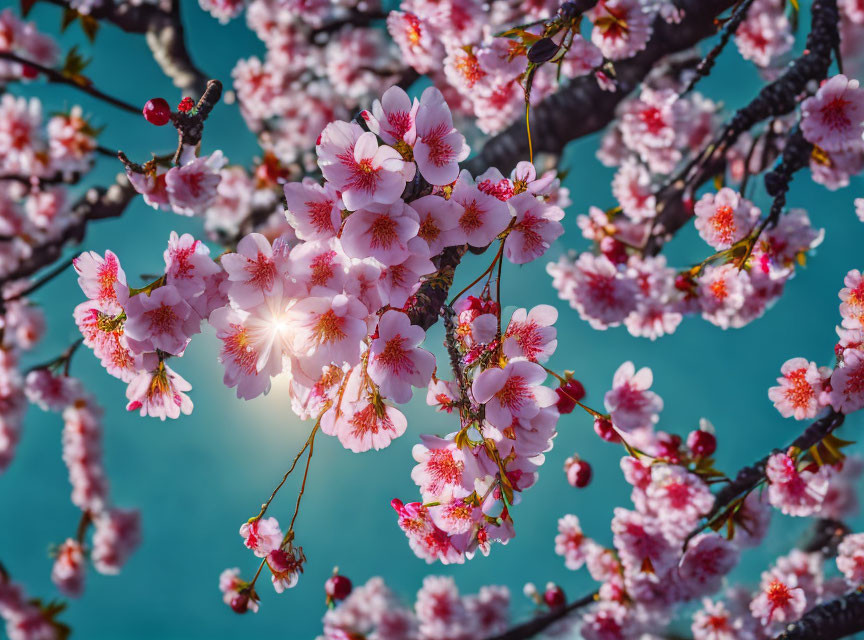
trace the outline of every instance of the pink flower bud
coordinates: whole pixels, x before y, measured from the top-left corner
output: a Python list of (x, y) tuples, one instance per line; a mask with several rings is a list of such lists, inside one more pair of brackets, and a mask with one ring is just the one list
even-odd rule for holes
[(702, 430), (694, 430), (688, 436), (687, 441), (687, 445), (694, 457), (699, 458), (705, 458), (709, 457), (715, 452), (717, 443), (716, 438), (712, 433)]
[(341, 601), (348, 597), (352, 590), (352, 583), (350, 579), (342, 575), (337, 574), (330, 577), (325, 584), (325, 592), (330, 599), (337, 601)]
[(550, 609), (556, 609), (566, 605), (566, 597), (564, 591), (558, 586), (551, 583), (548, 584), (543, 597), (545, 602)]

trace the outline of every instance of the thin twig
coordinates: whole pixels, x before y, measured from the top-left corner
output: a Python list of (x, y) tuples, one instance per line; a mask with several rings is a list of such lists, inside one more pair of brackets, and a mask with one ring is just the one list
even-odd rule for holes
[(4, 299), (4, 302), (9, 302), (20, 299), (29, 295), (37, 290), (61, 274), (73, 264), (75, 256), (71, 256), (60, 264), (26, 288), (19, 292)]
[(48, 77), (50, 81), (71, 86), (85, 93), (112, 105), (132, 113), (141, 114), (141, 109), (125, 101), (105, 93), (90, 84), (84, 84), (80, 83), (58, 71), (34, 62), (28, 60), (8, 51), (0, 51), (0, 59), (5, 59), (14, 62), (32, 67)]

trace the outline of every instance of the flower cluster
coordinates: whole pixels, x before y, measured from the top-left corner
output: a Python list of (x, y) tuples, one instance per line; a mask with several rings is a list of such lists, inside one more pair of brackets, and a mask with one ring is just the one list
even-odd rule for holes
[(782, 0), (754, 0), (750, 5), (744, 20), (735, 33), (735, 42), (742, 57), (763, 69), (769, 69), (779, 67), (785, 62), (784, 55), (791, 51), (794, 41), (792, 25), (786, 13), (786, 3)]
[(839, 74), (823, 82), (815, 94), (801, 103), (801, 129), (806, 139), (815, 146), (810, 161), (811, 174), (814, 180), (830, 189), (836, 189), (848, 185), (851, 177), (864, 171), (864, 97), (864, 90), (859, 87), (858, 81)]
[(413, 452), (417, 464), (411, 474), (421, 493), (422, 503), (392, 502), (399, 516), (399, 526), (404, 530), (415, 553), (428, 562), (439, 560), (444, 563), (463, 562), (479, 549), (485, 556), (493, 542), (505, 543), (515, 535), (511, 510), (520, 500), (520, 494), (536, 482), (538, 469), (556, 434), (558, 393), (543, 384), (548, 375), (541, 363), (549, 359), (557, 345), (554, 323), (558, 316), (554, 308), (543, 304), (529, 311), (517, 310), (503, 332), (499, 331), (500, 306), (492, 300), (468, 297), (457, 307), (452, 341), (449, 346), (459, 379), (452, 381), (435, 379), (430, 383), (426, 401), (440, 410), (460, 415), (460, 429), (443, 437), (424, 436)]
[[(664, 184), (686, 157), (698, 152), (712, 137), (717, 106), (695, 93), (680, 95), (689, 75), (672, 76), (659, 70), (635, 97), (621, 103), (617, 124), (608, 130), (597, 156), (607, 165), (619, 167), (611, 187), (619, 206), (607, 211), (592, 206), (588, 214), (577, 217), (583, 236), (594, 244), (594, 250), (563, 257), (547, 267), (559, 296), (579, 312), (581, 317), (599, 330), (624, 324), (632, 335), (653, 339), (674, 332), (685, 315), (697, 315), (722, 328), (741, 327), (761, 316), (781, 295), (798, 262), (822, 241), (822, 232), (813, 228), (805, 211), (793, 208), (766, 227), (760, 209), (730, 186), (706, 193), (695, 203), (688, 198), (680, 205), (694, 216), (694, 224), (700, 236), (715, 252), (700, 264), (680, 272), (668, 266), (664, 257), (656, 254), (655, 237), (665, 232), (658, 218)], [(762, 170), (762, 165), (772, 154), (765, 136), (745, 140), (725, 152), (729, 176), (743, 184), (751, 174)]]
[(654, 430), (663, 401), (649, 389), (653, 379), (648, 368), (637, 371), (629, 361), (616, 372), (613, 387), (605, 396), (606, 416), (596, 416), (596, 422), (607, 421), (629, 452), (620, 463), (625, 478), (632, 487), (633, 510), (616, 507), (612, 521), (612, 544), (610, 548), (586, 536), (577, 515), (561, 517), (554, 548), (571, 571), (586, 566), (592, 577), (601, 583), (596, 603), (581, 617), (581, 636), (589, 640), (608, 640), (640, 637), (644, 634), (662, 634), (679, 603), (703, 598), (703, 607), (694, 615), (692, 628), (695, 640), (774, 637), (787, 622), (795, 621), (815, 606), (839, 596), (860, 584), (861, 537), (849, 536), (841, 546), (838, 565), (848, 580), (824, 578), (822, 554), (794, 550), (762, 575), (759, 591), (751, 595), (742, 589), (730, 590), (725, 601), (707, 599), (723, 585), (723, 578), (735, 567), (743, 550), (759, 545), (769, 529), (772, 505), (791, 515), (812, 515), (840, 519), (850, 516), (857, 504), (854, 483), (861, 470), (860, 460), (839, 458), (830, 466), (799, 471), (796, 462), (786, 454), (774, 454), (767, 463), (768, 490), (763, 493), (751, 492), (735, 503), (735, 507), (708, 521), (716, 531), (724, 527), (727, 534), (704, 532), (706, 515), (715, 513), (715, 498), (708, 485), (723, 474), (712, 468), (716, 439), (707, 420), (688, 436), (684, 447), (681, 437)]
[[(0, 12), (0, 52), (6, 52), (14, 54), (22, 58), (44, 66), (52, 66), (57, 59), (57, 46), (52, 38), (39, 32), (36, 28), (34, 23), (21, 21), (10, 7)], [(34, 67), (17, 62), (3, 59), (0, 63), (0, 85), (13, 81), (34, 79), (39, 73)]]
[(799, 357), (788, 360), (781, 368), (782, 377), (778, 378), (778, 385), (769, 389), (769, 397), (783, 417), (793, 416), (798, 420), (812, 419), (829, 406), (835, 411), (848, 414), (864, 408), (864, 277), (859, 270), (850, 270), (844, 280), (845, 287), (839, 291), (841, 323), (837, 328), (839, 339), (835, 347), (837, 364), (833, 369), (829, 367), (819, 367), (814, 363)]
[(7, 637), (11, 640), (61, 640), (69, 635), (69, 628), (54, 618), (63, 608), (54, 604), (44, 604), (39, 600), (29, 598), (21, 586), (12, 581), (7, 574), (0, 571), (0, 617), (5, 621)]
[[(83, 591), (87, 554), (98, 572), (111, 575), (117, 574), (140, 542), (140, 517), (138, 511), (115, 508), (109, 500), (107, 475), (102, 463), (101, 424), (102, 412), (90, 395), (86, 393), (78, 380), (65, 374), (56, 374), (49, 367), (32, 370), (26, 377), (25, 390), (28, 400), (43, 409), (62, 413), (64, 424), (62, 436), (63, 459), (67, 466), (72, 487), (72, 502), (82, 511), (82, 524), (76, 538), (69, 538), (57, 547), (51, 578), (62, 592), (71, 597), (79, 597)], [(83, 542), (87, 527), (93, 524), (92, 549), (87, 548)]]
[(14, 273), (21, 263), (31, 258), (42, 244), (59, 241), (69, 226), (75, 222), (67, 189), (63, 182), (76, 182), (76, 176), (88, 171), (92, 164), (96, 132), (83, 116), (79, 107), (73, 107), (70, 111), (54, 115), (44, 124), (41, 102), (35, 98), (16, 97), (6, 92), (0, 99), (0, 178), (0, 248), (0, 277)]
[(348, 637), (389, 639), (408, 638), (419, 640), (462, 640), (491, 637), (505, 631), (508, 625), (510, 593), (504, 586), (483, 586), (477, 594), (464, 596), (460, 594), (452, 578), (430, 576), (425, 578), (416, 598), (413, 609), (403, 606), (381, 578), (372, 578), (363, 585), (354, 589), (348, 597), (335, 608), (328, 611), (323, 618), (323, 634), (318, 640), (341, 640)]
[[(264, 148), (286, 163), (297, 162), (306, 166), (314, 165), (313, 149), (319, 132), (331, 120), (347, 117), (376, 93), (398, 81), (403, 70), (394, 46), (379, 27), (352, 25), (347, 18), (358, 10), (349, 3), (320, 0), (305, 2), (294, 0), (252, 0), (246, 11), (247, 24), (263, 42), (266, 48), (264, 59), (252, 57), (238, 61), (232, 74), (243, 117), (251, 130), (259, 133), (259, 140)], [(375, 13), (378, 2), (364, 3), (364, 10)], [(230, 4), (234, 8), (243, 3), (209, 2), (209, 6)]]

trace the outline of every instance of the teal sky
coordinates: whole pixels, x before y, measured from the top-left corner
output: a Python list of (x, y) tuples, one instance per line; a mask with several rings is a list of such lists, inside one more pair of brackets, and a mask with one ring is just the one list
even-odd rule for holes
[[(460, 567), (428, 566), (411, 553), (388, 502), (394, 497), (416, 500), (410, 451), (421, 433), (447, 433), (453, 422), (426, 407), (423, 392), (407, 407), (408, 431), (385, 451), (353, 454), (327, 435), (318, 438), (307, 490), (296, 529), (309, 561), (299, 586), (278, 597), (264, 580), (260, 613), (238, 617), (222, 604), (216, 582), (222, 568), (238, 566), (248, 578), (257, 561), (242, 545), (237, 530), (269, 494), (312, 428), (294, 417), (283, 388), (276, 384), (268, 397), (244, 403), (223, 385), (214, 333), (208, 329), (194, 340), (175, 368), (193, 384), (194, 414), (166, 423), (125, 412), (125, 385), (106, 374), (86, 348), (77, 354), (71, 368), (104, 407), (104, 456), (116, 505), (141, 508), (145, 540), (119, 577), (88, 573), (86, 592), (63, 616), (81, 640), (226, 639), (265, 634), (301, 640), (317, 635), (324, 610), (322, 584), (336, 564), (357, 583), (379, 574), (410, 603), (425, 574), (453, 574), (465, 594), (485, 584), (506, 584), (514, 592), (514, 613), (525, 617), (532, 610), (520, 591), (525, 581), (557, 581), (572, 598), (593, 588), (586, 572), (569, 572), (553, 551), (556, 521), (564, 513), (578, 514), (588, 535), (609, 544), (609, 522), (614, 506), (629, 506), (629, 492), (617, 465), (623, 450), (598, 440), (586, 415), (564, 416), (540, 479), (514, 511), (517, 538)], [(588, 389), (588, 402), (599, 406), (616, 368), (625, 360), (654, 369), (655, 388), (667, 404), (658, 427), (684, 435), (707, 416), (718, 429), (718, 467), (730, 472), (794, 438), (803, 426), (780, 417), (766, 397), (783, 361), (796, 355), (831, 365), (838, 319), (837, 292), (848, 269), (862, 267), (864, 225), (854, 216), (853, 198), (863, 195), (861, 178), (846, 190), (830, 193), (801, 173), (794, 182), (788, 203), (808, 209), (814, 224), (827, 230), (825, 242), (789, 285), (783, 299), (760, 320), (743, 329), (724, 332), (696, 318), (687, 318), (675, 334), (654, 342), (633, 338), (623, 329), (596, 332), (556, 298), (541, 260), (522, 268), (506, 264), (502, 291), (506, 307), (554, 303), (560, 309), (558, 350), (549, 366), (557, 370), (572, 369)], [(79, 514), (73, 505), (60, 445), (61, 417), (30, 409), (16, 460), (0, 480), (0, 558), (30, 594), (48, 599), (59, 595), (51, 583), (48, 547), (74, 534)], [(153, 61), (143, 39), (105, 26), (94, 45), (85, 43), (75, 25), (59, 40), (64, 51), (77, 42), (93, 61), (87, 72), (99, 87), (136, 105), (158, 95), (176, 103), (180, 96)], [(201, 221), (150, 210), (139, 197), (121, 218), (92, 224), (82, 249), (117, 252), (130, 279), (163, 268), (162, 255), (171, 229), (203, 237)], [(96, 125), (107, 125), (99, 141), (136, 159), (173, 150), (177, 138), (170, 127), (160, 128), (64, 87), (38, 84), (11, 89), (44, 99), (46, 113), (80, 103)], [(597, 136), (571, 144), (561, 163), (574, 204), (567, 210), (566, 232), (547, 257), (552, 260), (570, 247), (585, 247), (574, 218), (593, 204), (605, 208), (613, 204), (609, 186), (612, 174), (594, 158)], [(201, 69), (228, 84), (235, 59), (261, 52), (262, 45), (240, 19), (223, 28), (189, 1), (186, 18), (190, 48)], [(48, 335), (24, 365), (54, 357), (78, 336), (71, 313), (83, 298), (71, 270), (37, 293), (48, 320)], [(232, 163), (248, 163), (257, 151), (235, 105), (219, 105), (207, 123), (203, 152), (222, 149)], [(731, 48), (701, 90), (732, 108), (755, 94), (760, 78)], [(735, 576), (752, 584), (771, 559), (795, 545), (806, 522), (777, 516), (764, 548), (746, 553)], [(686, 265), (703, 259), (709, 250), (690, 227), (666, 251), (672, 265)], [(591, 487), (579, 491), (568, 486), (561, 468), (565, 458), (575, 452), (592, 463), (596, 473)], [(55, 34), (61, 17), (58, 8), (39, 4), (31, 15), (43, 31)], [(272, 514), (285, 523), (291, 517), (297, 477), (272, 504)], [(121, 165), (101, 158), (92, 174), (93, 184), (108, 184)], [(460, 282), (469, 283), (489, 261), (486, 256), (467, 261), (459, 268)], [(859, 414), (849, 419), (840, 436), (855, 440), (864, 422)], [(429, 332), (428, 346), (442, 357), (440, 326)], [(765, 206), (764, 189), (756, 202)]]

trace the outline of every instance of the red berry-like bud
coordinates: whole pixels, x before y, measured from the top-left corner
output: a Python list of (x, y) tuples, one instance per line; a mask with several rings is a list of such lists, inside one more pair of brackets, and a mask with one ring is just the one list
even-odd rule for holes
[(694, 457), (699, 458), (706, 458), (711, 456), (716, 450), (717, 441), (715, 435), (708, 431), (700, 430), (694, 430), (688, 436), (687, 441), (687, 445)]
[(543, 596), (544, 601), (550, 609), (556, 609), (562, 607), (566, 604), (566, 597), (564, 591), (559, 586), (552, 584), (548, 584)]
[(192, 98), (187, 96), (182, 99), (177, 108), (179, 112), (187, 113), (191, 111), (195, 108), (195, 103)]
[(341, 601), (348, 597), (352, 590), (352, 584), (350, 578), (337, 574), (330, 577), (325, 584), (325, 591), (328, 597), (336, 601)]
[(594, 422), (594, 429), (598, 436), (605, 441), (613, 443), (617, 443), (621, 441), (621, 437), (615, 429), (611, 421), (606, 418), (596, 418)]
[(671, 434), (659, 432), (657, 445), (658, 449), (657, 458), (664, 459), (673, 464), (680, 462), (680, 454), (679, 450), (681, 443), (681, 437), (676, 434)]
[(239, 593), (232, 598), (230, 605), (232, 609), (235, 613), (242, 614), (247, 613), (250, 598), (248, 593)]
[(584, 488), (590, 483), (592, 476), (592, 469), (589, 463), (574, 456), (565, 462), (565, 469), (568, 481), (571, 486), (578, 488)]
[(560, 414), (569, 414), (575, 409), (576, 403), (586, 396), (584, 386), (577, 380), (572, 378), (561, 385), (556, 391), (559, 399), (557, 405)]
[(36, 78), (39, 74), (39, 70), (31, 65), (24, 64), (21, 69), (21, 73), (23, 78), (28, 79), (32, 79)]
[(168, 123), (171, 118), (171, 110), (167, 101), (161, 98), (154, 98), (147, 101), (142, 111), (145, 119), (151, 124), (158, 126), (162, 126)]
[(676, 289), (686, 292), (691, 290), (693, 286), (693, 282), (689, 275), (682, 273), (678, 273), (675, 278), (674, 285)]

